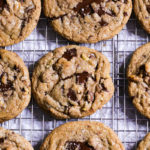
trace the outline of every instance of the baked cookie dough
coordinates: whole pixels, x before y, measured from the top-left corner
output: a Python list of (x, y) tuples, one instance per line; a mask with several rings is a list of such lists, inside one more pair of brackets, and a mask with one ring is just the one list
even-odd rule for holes
[(138, 110), (140, 112), (145, 116), (149, 118), (150, 118), (150, 43), (144, 45), (139, 48), (134, 52), (129, 65), (128, 68), (127, 74), (129, 81), (129, 93), (132, 99), (133, 99), (133, 103)]
[(132, 10), (132, 0), (44, 0), (44, 11), (45, 15), (49, 18), (52, 25), (57, 32), (61, 35), (69, 40), (81, 43), (95, 43), (99, 41), (109, 39), (118, 34), (127, 22), (131, 14)]
[(134, 10), (135, 14), (137, 17), (139, 21), (145, 30), (149, 33), (150, 33), (150, 1), (148, 0), (134, 0)]
[(22, 60), (16, 53), (5, 50), (0, 50), (0, 122), (11, 119), (15, 117), (19, 114), (21, 113), (21, 112), (29, 103), (31, 95), (31, 87), (30, 82), (28, 69), (26, 67), (23, 61)]
[(99, 122), (87, 121), (79, 121), (77, 122), (70, 122), (62, 125), (53, 130), (47, 137), (41, 147), (40, 150), (86, 150), (125, 150), (122, 144), (115, 133), (114, 134), (113, 130), (107, 127), (103, 124)]
[(150, 133), (148, 133), (145, 137), (139, 144), (137, 150), (149, 150), (150, 148)]
[(36, 26), (41, 12), (41, 0), (0, 0), (0, 46), (6, 46), (15, 44), (25, 39), (33, 30)]
[(110, 72), (110, 64), (105, 56), (99, 52), (89, 48), (72, 45), (69, 46), (61, 47), (51, 52), (50, 52), (40, 59), (35, 68), (33, 74), (32, 81), (32, 85), (33, 93), (35, 100), (37, 100), (38, 104), (46, 110), (50, 112), (55, 117), (60, 119), (71, 118), (78, 118), (82, 117), (87, 116), (94, 113), (98, 109), (99, 109), (106, 103), (110, 100), (114, 92), (114, 86), (111, 78), (109, 74)]
[(12, 131), (4, 129), (5, 128), (0, 127), (0, 149), (3, 150), (33, 150), (33, 149), (31, 145), (25, 138), (20, 135), (17, 134)]

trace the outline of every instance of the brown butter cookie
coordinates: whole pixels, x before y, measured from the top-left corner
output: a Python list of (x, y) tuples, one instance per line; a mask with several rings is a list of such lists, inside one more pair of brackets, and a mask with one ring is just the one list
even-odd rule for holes
[(0, 50), (0, 122), (11, 119), (15, 117), (19, 114), (20, 114), (23, 109), (29, 104), (31, 96), (31, 87), (30, 83), (29, 74), (28, 70), (21, 58), (15, 53), (8, 51), (4, 50)]
[(109, 39), (118, 34), (127, 22), (131, 14), (132, 8), (132, 1), (130, 0), (44, 0), (44, 12), (46, 16), (46, 17), (50, 18), (51, 21), (50, 21), (55, 30), (64, 37), (68, 39), (69, 40), (81, 43), (95, 43), (99, 41)]
[(140, 112), (145, 116), (149, 118), (150, 118), (150, 43), (144, 45), (139, 48), (134, 52), (129, 65), (128, 67), (127, 74), (129, 82), (129, 93), (133, 100), (133, 103), (138, 110)]
[(150, 33), (150, 1), (146, 0), (134, 0), (134, 10), (135, 14), (137, 17), (143, 28), (149, 33)]
[(40, 150), (86, 150), (125, 150), (122, 144), (115, 133), (109, 128), (107, 127), (103, 124), (98, 122), (84, 121), (81, 121), (77, 122), (70, 122), (60, 126), (53, 130), (47, 137), (41, 147)]
[(69, 46), (61, 47), (51, 52), (50, 52), (40, 59), (35, 68), (33, 73), (32, 80), (32, 85), (33, 93), (34, 97), (38, 104), (48, 111), (57, 118), (77, 118), (87, 116), (93, 113), (98, 109), (100, 109), (103, 105), (109, 101), (112, 96), (114, 92), (114, 88), (110, 74), (109, 76), (110, 70), (110, 65), (106, 57), (99, 52), (89, 48), (72, 45)]

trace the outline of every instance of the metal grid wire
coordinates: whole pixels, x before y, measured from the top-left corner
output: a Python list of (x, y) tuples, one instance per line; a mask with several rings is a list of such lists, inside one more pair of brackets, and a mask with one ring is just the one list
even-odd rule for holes
[[(136, 48), (149, 41), (149, 37), (147, 33), (140, 27), (135, 18), (133, 14), (128, 23), (120, 33), (110, 40), (104, 41), (94, 44), (79, 44), (85, 46), (96, 49), (100, 51), (106, 56), (107, 56), (111, 64), (111, 75), (113, 79), (115, 86), (115, 93), (113, 97), (103, 108), (92, 115), (79, 120), (94, 120), (102, 122), (106, 125), (113, 129), (118, 135), (127, 150), (131, 150), (135, 149), (138, 143), (145, 135), (149, 130), (149, 120), (144, 117), (137, 112), (132, 103), (128, 95), (127, 90), (126, 67), (129, 61), (131, 55)], [(10, 129), (22, 135), (31, 142), (35, 149), (39, 149), (39, 147), (43, 141), (44, 138), (56, 127), (64, 123), (70, 121), (74, 121), (78, 119), (65, 120), (63, 121), (56, 120), (45, 113), (39, 108), (32, 98), (30, 105), (16, 118), (1, 124), (4, 128)], [(70, 44), (77, 44), (68, 41), (57, 34), (49, 25), (46, 18), (42, 14), (37, 27), (29, 37), (24, 41), (20, 43), (6, 48), (19, 54), (23, 59), (28, 67), (31, 74), (33, 70), (35, 62), (45, 54), (51, 50), (53, 50), (57, 47)]]

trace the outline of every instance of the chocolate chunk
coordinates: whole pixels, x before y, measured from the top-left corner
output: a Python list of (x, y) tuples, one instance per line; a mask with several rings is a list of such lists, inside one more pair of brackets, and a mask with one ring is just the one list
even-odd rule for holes
[(122, 13), (125, 15), (123, 16), (128, 16), (128, 13), (126, 12)]
[(14, 89), (12, 81), (7, 80), (7, 84), (2, 83), (2, 81), (1, 81), (3, 77), (5, 74), (4, 72), (0, 77), (0, 92), (5, 92), (11, 90), (13, 90)]
[(16, 74), (15, 76), (14, 74), (14, 80), (18, 79), (17, 78)]
[(109, 24), (103, 20), (100, 22), (101, 27), (102, 26), (107, 26)]
[(140, 66), (138, 72), (137, 70), (137, 74), (138, 76), (142, 76), (144, 79), (147, 75), (148, 77), (148, 74), (145, 69), (145, 65), (144, 64)]
[[(95, 2), (95, 3), (99, 4), (105, 0), (83, 0), (82, 2), (78, 3), (78, 5), (74, 8), (74, 12), (75, 11), (82, 15), (83, 16), (87, 15), (85, 14), (90, 14), (94, 13), (94, 11), (92, 7), (91, 8), (91, 4)], [(97, 14), (103, 15), (102, 14), (106, 13), (104, 11), (100, 10), (101, 11)]]
[(7, 84), (2, 84), (4, 83), (0, 82), (0, 92), (4, 92), (15, 89), (13, 87), (13, 83), (11, 81), (7, 81)]
[(77, 55), (77, 51), (74, 47), (73, 49), (70, 49), (65, 52), (62, 57), (63, 57), (69, 61), (74, 57), (78, 56)]
[(25, 92), (25, 88), (21, 88), (21, 91), (24, 92)]
[(94, 11), (91, 5), (86, 5), (88, 6), (84, 6), (86, 7), (81, 9), (80, 10), (79, 12), (82, 17), (84, 17), (86, 15), (90, 15), (94, 13)]
[[(92, 7), (91, 4), (95, 2), (95, 3), (99, 4), (105, 0), (83, 0), (83, 2), (78, 3), (78, 5), (74, 8), (74, 12), (75, 11), (81, 15), (82, 16), (84, 16), (88, 14), (93, 14), (95, 12)], [(106, 13), (101, 6), (100, 6), (96, 13), (98, 13), (99, 16), (101, 16), (105, 14), (106, 14)], [(110, 13), (107, 12), (108, 15), (115, 17), (116, 15), (116, 14), (112, 9)]]
[(25, 2), (25, 0), (20, 0), (21, 3)]
[(66, 141), (67, 148), (66, 146), (66, 150), (76, 150), (78, 147), (78, 150), (95, 150), (92, 146), (88, 145), (88, 143), (83, 142), (69, 141), (67, 143)]
[(8, 5), (6, 0), (0, 0), (0, 14), (4, 9), (4, 8), (8, 10), (9, 12), (10, 10), (9, 5)]
[(77, 101), (77, 97), (75, 91), (70, 88), (68, 94), (67, 93), (68, 98), (69, 98), (74, 101)]
[(86, 82), (88, 79), (88, 77), (91, 75), (87, 72), (85, 71), (82, 73), (77, 73), (76, 75), (76, 79), (77, 83), (81, 84)]
[(4, 143), (4, 138), (0, 138), (0, 144)]
[(7, 4), (6, 0), (0, 0), (0, 7), (2, 7)]
[(102, 90), (103, 91), (109, 92), (108, 91), (106, 87), (105, 87), (104, 83), (101, 84)]
[(150, 13), (150, 5), (148, 5), (146, 6), (148, 13)]
[(100, 7), (97, 12), (99, 16), (101, 16), (105, 14), (106, 12), (101, 8), (103, 7)]

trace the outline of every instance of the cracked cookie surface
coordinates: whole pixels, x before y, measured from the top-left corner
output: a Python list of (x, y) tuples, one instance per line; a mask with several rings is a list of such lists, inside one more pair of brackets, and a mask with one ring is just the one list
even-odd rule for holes
[(100, 53), (100, 52), (90, 49), (86, 47), (83, 47), (72, 45), (69, 46), (61, 47), (51, 52), (50, 52), (40, 59), (35, 68), (33, 73), (32, 80), (32, 85), (33, 93), (35, 100), (37, 100), (38, 104), (51, 113), (55, 117), (60, 119), (71, 118), (78, 118), (83, 117), (89, 115), (93, 113), (98, 109), (100, 109), (103, 105), (109, 101), (112, 96), (114, 92), (114, 88), (110, 74), (109, 76), (110, 70), (110, 64), (105, 56)]
[(45, 15), (49, 18), (52, 25), (56, 31), (69, 40), (81, 43), (95, 43), (99, 41), (109, 39), (120, 32), (120, 31), (124, 26), (127, 22), (131, 14), (132, 8), (132, 1), (130, 0), (44, 0), (44, 9)]
[(0, 0), (0, 46), (6, 46), (15, 44), (25, 39), (33, 30), (36, 26), (39, 19), (40, 14), (41, 10), (41, 1), (39, 0)]
[(31, 145), (25, 138), (20, 135), (13, 132), (14, 131), (7, 130), (1, 127), (0, 128), (0, 149), (3, 150), (33, 150), (32, 146)]
[(99, 122), (91, 121), (78, 121), (74, 122), (70, 122), (62, 125), (53, 130), (47, 137), (41, 147), (40, 150), (125, 150), (122, 144), (115, 133), (114, 133), (112, 129), (109, 128), (103, 124)]
[(29, 74), (28, 70), (25, 65), (21, 58), (15, 53), (5, 50), (0, 50), (0, 122), (11, 119), (15, 117), (19, 114), (21, 113), (21, 112), (29, 103), (31, 95), (31, 87), (30, 83)]
[(149, 150), (150, 148), (150, 134), (149, 132), (139, 144), (137, 150)]
[(139, 21), (145, 30), (149, 33), (150, 33), (150, 1), (148, 0), (134, 0), (134, 10), (135, 14), (137, 17)]
[(140, 112), (145, 116), (149, 118), (150, 118), (150, 43), (144, 45), (139, 48), (134, 52), (129, 65), (128, 67), (127, 74), (129, 82), (129, 93), (132, 99), (133, 99), (133, 103), (138, 110)]

